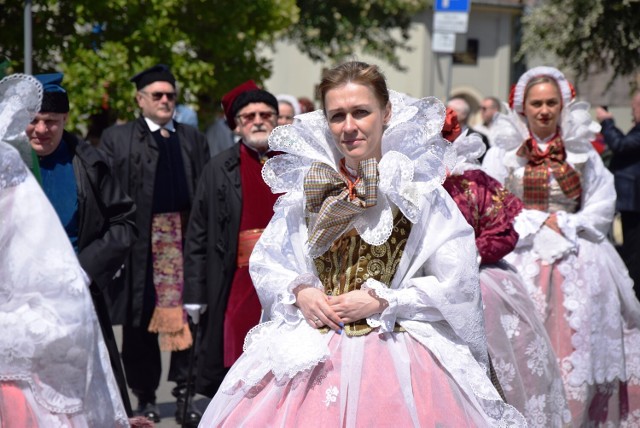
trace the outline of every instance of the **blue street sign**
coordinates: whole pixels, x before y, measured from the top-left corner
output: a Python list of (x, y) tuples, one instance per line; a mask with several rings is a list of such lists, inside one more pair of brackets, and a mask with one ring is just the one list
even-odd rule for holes
[(436, 0), (434, 3), (434, 11), (439, 12), (469, 12), (471, 0)]

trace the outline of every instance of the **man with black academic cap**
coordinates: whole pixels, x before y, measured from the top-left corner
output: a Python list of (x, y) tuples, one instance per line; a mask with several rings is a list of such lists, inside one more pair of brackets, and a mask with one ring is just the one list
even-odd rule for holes
[(270, 93), (258, 88), (253, 81), (248, 81), (232, 90), (221, 99), (227, 122), (240, 138), (240, 142), (216, 155), (206, 167), (198, 184), (185, 243), (185, 306), (195, 323), (202, 312), (203, 333), (198, 359), (198, 374), (196, 378), (196, 391), (211, 398), (215, 394), (228, 369), (241, 354), (245, 337), (248, 331), (260, 321), (261, 306), (249, 274), (248, 262), (252, 249), (273, 215), (273, 206), (277, 198), (263, 180), (261, 174), (262, 165), (273, 153), (269, 151), (268, 137), (276, 125), (278, 113), (278, 100)]
[[(205, 136), (192, 127), (173, 120), (176, 103), (176, 80), (166, 65), (157, 65), (143, 71), (132, 78), (137, 90), (135, 99), (142, 113), (137, 120), (109, 128), (102, 133), (101, 148), (110, 156), (114, 173), (137, 206), (136, 221), (140, 235), (126, 264), (126, 287), (113, 309), (112, 316), (115, 323), (123, 324), (123, 339), (122, 356), (128, 384), (138, 399), (138, 412), (156, 422), (161, 419), (156, 403), (156, 391), (159, 385), (161, 373), (161, 350), (172, 350), (169, 380), (177, 383), (172, 392), (177, 400), (176, 421), (182, 423), (182, 414), (186, 400), (189, 351), (193, 341), (182, 305), (183, 266), (182, 255), (182, 238), (186, 225), (197, 181), (209, 156)], [(189, 404), (186, 423), (196, 425), (202, 415)]]
[(60, 72), (34, 76), (42, 83), (44, 92), (40, 111), (26, 129), (30, 145), (38, 159), (33, 165), (34, 173), (55, 210), (77, 254), (81, 265), (91, 280), (90, 290), (114, 371), (127, 412), (131, 412), (123, 371), (105, 299), (109, 299), (117, 287), (122, 265), (136, 238), (135, 209), (133, 202), (121, 189), (117, 180), (112, 176), (108, 159), (91, 145), (64, 130), (69, 110), (68, 92), (61, 86), (63, 76)]

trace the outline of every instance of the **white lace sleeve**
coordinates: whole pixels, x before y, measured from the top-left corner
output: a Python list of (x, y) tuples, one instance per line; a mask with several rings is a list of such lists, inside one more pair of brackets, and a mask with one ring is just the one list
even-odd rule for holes
[(531, 239), (539, 232), (547, 218), (549, 217), (549, 213), (540, 210), (522, 209), (520, 213), (516, 217), (514, 224), (514, 227), (519, 236), (519, 245), (525, 245), (531, 243)]
[(380, 325), (381, 333), (392, 330), (396, 322), (402, 325), (404, 321), (417, 321), (444, 325), (467, 344), (478, 361), (486, 360), (486, 349), (479, 288), (477, 254), (473, 229), (468, 224), (459, 212), (455, 204), (444, 190), (434, 193), (423, 213), (420, 221), (413, 226), (398, 272), (389, 289), (378, 282), (368, 281), (364, 287), (374, 289), (378, 296), (388, 301), (389, 305), (382, 314), (370, 318), (369, 323), (376, 326)]
[(295, 304), (295, 298), (292, 292), (297, 285), (306, 284), (319, 288), (323, 287), (315, 273), (312, 261), (305, 253), (305, 245), (307, 238), (307, 230), (304, 220), (302, 209), (299, 205), (282, 205), (276, 209), (275, 214), (256, 245), (250, 259), (250, 271), (253, 282), (259, 296), (263, 309), (268, 319), (279, 319), (289, 323), (299, 323), (302, 319), (301, 313)]
[(604, 166), (601, 159), (594, 150), (591, 150), (584, 171), (581, 182), (582, 186), (582, 200), (580, 210), (573, 214), (562, 212), (558, 212), (558, 223), (566, 237), (573, 242), (577, 242), (577, 237), (582, 237), (591, 241), (598, 242), (605, 238), (611, 224), (615, 211), (616, 194), (612, 174)]
[(307, 234), (301, 205), (284, 203), (277, 206), (274, 216), (260, 238), (254, 249), (250, 258), (250, 273), (264, 311), (264, 318), (268, 320), (253, 328), (246, 336), (244, 350), (262, 356), (257, 364), (251, 363), (252, 359), (240, 359), (233, 370), (229, 372), (220, 388), (221, 391), (229, 391), (239, 386), (249, 388), (257, 384), (271, 371), (278, 381), (290, 380), (298, 373), (312, 368), (329, 356), (329, 350), (326, 341), (326, 336), (311, 328), (304, 320), (300, 311), (295, 304), (295, 298), (292, 291), (297, 285), (304, 284), (321, 287), (321, 283), (315, 274), (311, 259), (305, 255), (305, 245)]

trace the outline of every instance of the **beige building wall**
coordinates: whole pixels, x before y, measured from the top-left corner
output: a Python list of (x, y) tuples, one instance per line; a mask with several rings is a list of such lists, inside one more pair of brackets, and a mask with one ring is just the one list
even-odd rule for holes
[[(521, 6), (513, 6), (511, 1), (500, 2), (507, 4), (502, 6), (493, 4), (497, 1), (472, 2), (467, 38), (478, 40), (477, 63), (473, 65), (451, 64), (451, 54), (434, 54), (431, 49), (431, 38), (433, 14), (430, 9), (416, 16), (411, 28), (409, 43), (413, 50), (409, 52), (399, 52), (400, 61), (407, 71), (399, 71), (379, 59), (364, 55), (359, 55), (353, 58), (379, 65), (386, 76), (390, 88), (417, 97), (432, 95), (445, 100), (451, 95), (463, 95), (470, 100), (474, 111), (483, 97), (493, 95), (506, 100), (512, 80), (512, 59), (514, 55), (513, 42), (516, 22), (522, 11)], [(279, 42), (270, 54), (273, 61), (273, 74), (265, 83), (266, 88), (274, 94), (287, 93), (298, 97), (305, 96), (314, 99), (316, 86), (320, 80), (323, 67), (328, 68), (336, 64), (330, 63), (315, 63), (303, 54), (292, 44), (285, 42)], [(466, 46), (465, 40), (458, 40), (459, 45)]]

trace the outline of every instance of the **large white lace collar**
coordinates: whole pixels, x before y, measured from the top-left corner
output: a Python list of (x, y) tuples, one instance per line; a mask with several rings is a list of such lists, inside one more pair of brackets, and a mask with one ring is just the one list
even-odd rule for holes
[[(441, 101), (432, 97), (417, 99), (390, 90), (390, 99), (392, 106), (392, 116), (382, 138), (382, 157), (378, 164), (379, 179), (378, 194), (378, 203), (358, 216), (344, 230), (354, 227), (365, 242), (371, 245), (381, 245), (391, 236), (393, 225), (392, 206), (399, 208), (406, 218), (413, 223), (417, 223), (428, 194), (444, 182), (447, 171), (452, 169), (455, 162), (455, 154), (451, 145), (440, 135), (445, 118), (445, 108)], [(276, 203), (278, 207), (304, 203), (304, 179), (313, 162), (322, 162), (339, 171), (339, 161), (343, 157), (336, 147), (322, 110), (297, 116), (294, 124), (277, 127), (269, 137), (270, 149), (286, 153), (268, 160), (262, 171), (263, 178), (274, 193), (284, 193)], [(325, 248), (308, 248), (309, 254), (314, 258), (329, 249)]]
[[(601, 127), (597, 122), (593, 121), (589, 112), (590, 105), (586, 102), (575, 101), (568, 104), (562, 111), (560, 121), (561, 134), (567, 154), (567, 161), (573, 164), (587, 161), (589, 151), (594, 150), (591, 144)], [(497, 115), (494, 125), (492, 125), (490, 135), (494, 145), (503, 149), (507, 152), (505, 159), (506, 166), (518, 167), (527, 163), (514, 154), (524, 141), (530, 137), (529, 132), (525, 118), (504, 104), (507, 114), (501, 113)]]

